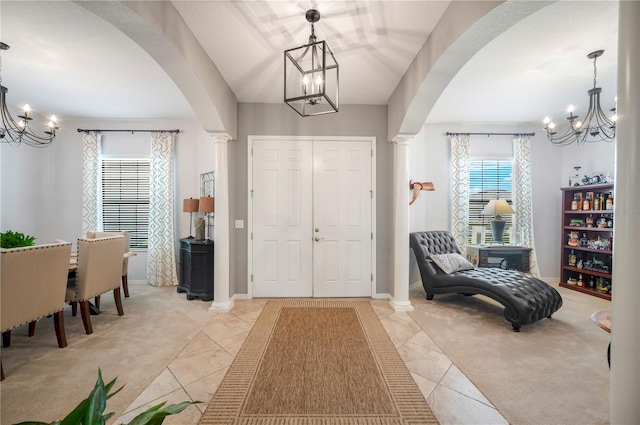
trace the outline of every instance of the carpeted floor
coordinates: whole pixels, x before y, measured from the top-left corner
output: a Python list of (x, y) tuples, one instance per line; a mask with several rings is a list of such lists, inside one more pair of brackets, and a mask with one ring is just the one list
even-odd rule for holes
[(491, 300), (481, 297), (466, 297), (459, 295), (436, 296), (432, 301), (425, 300), (422, 287), (412, 289), (412, 302), (416, 310), (410, 314), (439, 347), (482, 392), (512, 425), (531, 424), (595, 425), (609, 423), (609, 371), (606, 356), (610, 335), (595, 325), (590, 318), (593, 312), (612, 308), (609, 301), (555, 286), (563, 298), (563, 307), (553, 315), (553, 319), (545, 319), (522, 327), (521, 333), (514, 333), (502, 314), (503, 308)]
[(434, 424), (438, 423), (413, 379), (368, 301), (309, 301), (290, 300), (268, 302), (201, 419), (199, 424), (229, 424), (233, 423), (270, 424), (392, 424)]

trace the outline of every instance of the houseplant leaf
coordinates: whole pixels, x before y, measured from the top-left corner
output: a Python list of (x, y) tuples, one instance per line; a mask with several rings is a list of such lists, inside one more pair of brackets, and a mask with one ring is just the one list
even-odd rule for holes
[(163, 402), (150, 408), (144, 412), (138, 415), (126, 425), (158, 425), (162, 424), (166, 416), (177, 414), (184, 410), (192, 404), (201, 403), (198, 401), (193, 402), (187, 401), (184, 402), (163, 407), (167, 402)]

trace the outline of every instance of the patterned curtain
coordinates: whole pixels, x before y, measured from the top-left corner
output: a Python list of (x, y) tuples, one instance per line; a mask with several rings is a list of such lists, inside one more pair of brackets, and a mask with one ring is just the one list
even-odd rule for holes
[(532, 182), (531, 169), (531, 148), (529, 136), (519, 136), (513, 139), (514, 152), (513, 173), (513, 205), (516, 212), (515, 217), (515, 230), (517, 235), (521, 235), (520, 243), (533, 249), (530, 256), (530, 266), (531, 274), (537, 277), (539, 276), (539, 271), (534, 243), (533, 218)]
[(450, 138), (451, 142), (451, 198), (452, 202), (451, 215), (451, 219), (452, 233), (462, 253), (466, 258), (469, 221), (469, 168), (470, 146), (470, 139), (468, 135), (455, 135)]
[(82, 204), (82, 233), (84, 234), (88, 231), (102, 231), (102, 211), (101, 166), (101, 134), (97, 133), (92, 134), (83, 133), (83, 149)]
[(174, 178), (173, 161), (173, 138), (172, 133), (162, 132), (153, 132), (151, 140), (150, 178), (149, 187), (149, 214), (147, 272), (147, 282), (154, 286), (175, 286), (179, 283), (177, 279), (174, 240), (174, 202), (173, 197), (174, 189), (173, 184)]

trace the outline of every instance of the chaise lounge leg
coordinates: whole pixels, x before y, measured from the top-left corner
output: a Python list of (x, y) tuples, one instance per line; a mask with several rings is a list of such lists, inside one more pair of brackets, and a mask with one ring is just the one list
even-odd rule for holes
[(35, 330), (37, 321), (34, 320), (34, 321), (29, 322), (28, 329), (28, 335), (29, 337), (33, 337), (35, 334)]
[(434, 296), (434, 294), (427, 293), (426, 295), (426, 299), (429, 300), (433, 300)]
[(2, 333), (2, 337), (3, 347), (5, 347), (5, 348), (10, 346), (11, 334), (11, 330), (9, 330)]
[(91, 334), (93, 333), (89, 309), (89, 302), (86, 300), (80, 302), (80, 310), (86, 334)]
[(64, 325), (64, 311), (59, 311), (53, 315), (54, 326), (57, 340), (59, 348), (63, 348), (67, 346), (67, 342), (66, 337)]
[(513, 332), (520, 332), (520, 327), (521, 327), (520, 325), (516, 325), (512, 323)]

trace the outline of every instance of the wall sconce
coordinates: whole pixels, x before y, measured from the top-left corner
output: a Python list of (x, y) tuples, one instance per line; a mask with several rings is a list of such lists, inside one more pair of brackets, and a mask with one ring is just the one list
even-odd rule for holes
[(412, 200), (410, 201), (409, 205), (413, 204), (419, 195), (420, 191), (434, 191), (435, 188), (432, 182), (415, 182), (412, 180), (410, 180), (409, 187), (413, 192)]

